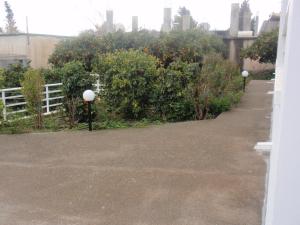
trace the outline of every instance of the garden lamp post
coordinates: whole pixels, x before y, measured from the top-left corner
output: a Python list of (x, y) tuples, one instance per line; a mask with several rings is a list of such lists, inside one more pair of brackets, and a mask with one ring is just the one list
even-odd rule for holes
[(246, 80), (249, 75), (249, 72), (245, 70), (245, 71), (242, 72), (243, 82), (243, 90), (245, 93), (246, 84)]
[(94, 101), (95, 97), (95, 93), (91, 90), (86, 90), (85, 92), (84, 90), (83, 96), (84, 102), (85, 100), (88, 104), (88, 119), (89, 127), (89, 131), (92, 131), (92, 122), (91, 107), (91, 103)]

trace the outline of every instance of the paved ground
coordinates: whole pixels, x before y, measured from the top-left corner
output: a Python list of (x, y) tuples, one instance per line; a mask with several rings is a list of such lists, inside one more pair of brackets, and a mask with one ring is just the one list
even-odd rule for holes
[(215, 120), (169, 124), (147, 128), (103, 131), (91, 133), (83, 132), (0, 136), (0, 225), (159, 225), (260, 225), (262, 206), (264, 194), (265, 164), (262, 156), (258, 155), (253, 149), (256, 142), (268, 139), (269, 118), (272, 96), (265, 93), (272, 89), (272, 84), (264, 81), (252, 81), (239, 107), (220, 116)]

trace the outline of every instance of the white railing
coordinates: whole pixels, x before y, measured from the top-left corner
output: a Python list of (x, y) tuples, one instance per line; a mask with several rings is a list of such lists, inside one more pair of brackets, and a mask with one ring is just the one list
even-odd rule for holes
[[(26, 113), (26, 102), (24, 97), (21, 92), (22, 87), (17, 87), (13, 88), (0, 89), (1, 98), (3, 105), (3, 109), (2, 114), (4, 120), (7, 120), (9, 115), (13, 114), (22, 113)], [(65, 97), (61, 95), (62, 91), (61, 89), (62, 83), (56, 83), (54, 84), (47, 84), (43, 87), (45, 88), (43, 93), (44, 95), (43, 103), (44, 115), (49, 115), (49, 114), (57, 112), (57, 107), (62, 105), (62, 99)], [(95, 92), (98, 93), (102, 90), (102, 86), (100, 84), (99, 79), (94, 85)]]
[[(19, 113), (23, 113), (27, 111), (25, 107), (26, 107), (26, 102), (24, 97), (21, 93), (21, 87), (15, 87), (17, 88), (12, 88), (0, 89), (2, 104), (3, 102), (3, 120), (7, 120), (8, 115)], [(59, 87), (63, 84), (62, 83), (58, 83), (54, 84), (47, 84), (43, 87), (45, 88), (43, 94), (44, 94), (43, 103), (44, 115), (47, 115), (56, 111), (57, 107), (58, 106), (62, 105), (62, 101), (61, 101), (64, 97), (56, 93), (61, 93), (62, 91)]]

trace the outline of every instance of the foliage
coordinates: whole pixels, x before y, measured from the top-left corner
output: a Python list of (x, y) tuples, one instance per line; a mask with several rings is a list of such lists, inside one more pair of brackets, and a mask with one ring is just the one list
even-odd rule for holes
[(34, 115), (35, 121), (35, 126), (37, 129), (41, 129), (42, 127), (43, 103), (44, 80), (42, 76), (38, 70), (29, 69), (25, 74), (24, 76), (24, 80), (22, 82), (22, 94), (24, 95), (28, 112)]
[(170, 64), (167, 69), (161, 68), (160, 70), (158, 79), (156, 83), (155, 90), (155, 106), (156, 112), (162, 120), (173, 121), (181, 121), (191, 119), (193, 119), (194, 115), (194, 105), (192, 100), (190, 96), (190, 86), (195, 79), (195, 68), (199, 67), (199, 64), (188, 64), (181, 61), (177, 61)]
[(18, 29), (16, 25), (15, 19), (14, 18), (14, 14), (10, 6), (7, 1), (4, 2), (6, 13), (6, 33), (12, 34), (17, 33), (18, 33)]
[(3, 88), (4, 88), (4, 75), (5, 69), (4, 68), (0, 68), (0, 89)]
[(2, 72), (3, 80), (3, 86), (7, 88), (14, 87), (20, 87), (21, 85), (21, 79), (22, 81), (25, 73), (28, 69), (29, 68), (28, 65), (24, 67), (22, 63), (18, 63), (16, 64), (10, 64), (8, 68), (3, 70)]
[(65, 64), (61, 71), (63, 77), (62, 80), (63, 85), (64, 103), (65, 111), (67, 114), (70, 127), (74, 127), (75, 123), (83, 119), (84, 117), (83, 112), (84, 114), (84, 107), (82, 97), (83, 92), (88, 89), (93, 89), (94, 77), (90, 76), (88, 72), (86, 72), (84, 67), (82, 63), (78, 62), (70, 62)]
[(65, 40), (59, 43), (55, 49), (54, 53), (49, 57), (49, 63), (53, 64), (56, 67), (63, 67), (65, 63), (74, 61), (78, 61), (82, 63), (86, 71), (92, 71), (92, 62), (96, 55), (104, 51), (106, 47), (100, 40), (96, 35), (83, 33), (79, 37)]
[(105, 87), (103, 95), (110, 109), (118, 114), (122, 115), (127, 119), (136, 119), (145, 117), (148, 114), (151, 107), (151, 101), (150, 101), (153, 90), (154, 84), (157, 78), (157, 69), (156, 69), (158, 62), (156, 58), (140, 51), (136, 50), (127, 50), (129, 51), (120, 50), (113, 53), (109, 53), (104, 57), (100, 58), (95, 65), (95, 72), (102, 75), (101, 80)]
[(153, 43), (149, 47), (148, 52), (153, 55), (160, 59), (165, 68), (171, 63), (179, 60), (184, 62), (191, 63), (199, 63), (203, 61), (204, 55), (214, 52), (224, 55), (226, 54), (226, 48), (222, 40), (218, 37), (214, 35), (207, 32), (203, 32), (199, 30), (190, 30), (185, 32), (179, 31), (173, 31), (169, 33), (162, 33), (158, 41)]
[(183, 24), (183, 17), (186, 16), (190, 16), (190, 29), (195, 29), (197, 27), (197, 23), (193, 18), (191, 15), (190, 10), (184, 7), (180, 7), (176, 16), (175, 14), (174, 21), (174, 25), (173, 29), (176, 30), (182, 30)]
[(215, 54), (211, 54), (206, 57), (203, 64), (201, 72), (194, 90), (195, 106), (197, 115), (195, 116), (199, 119), (205, 119), (209, 112), (216, 115), (215, 116), (222, 112), (227, 110), (236, 102), (236, 98), (239, 98), (242, 87), (242, 79), (240, 75), (238, 67), (234, 64), (228, 61), (223, 59), (220, 55)]
[(250, 73), (250, 78), (256, 80), (270, 80), (275, 78), (274, 72), (276, 71), (273, 69), (269, 69), (271, 70), (255, 71)]
[(249, 47), (243, 50), (242, 55), (245, 58), (249, 58), (253, 60), (259, 60), (260, 63), (270, 63), (275, 64), (277, 55), (277, 51), (278, 33), (278, 29), (273, 31), (261, 34), (253, 44)]
[(32, 119), (25, 119), (21, 118), (17, 115), (13, 115), (10, 121), (2, 121), (0, 124), (0, 134), (16, 134), (28, 132), (32, 131)]
[(58, 83), (62, 82), (63, 74), (62, 75), (62, 70), (59, 68), (53, 68), (51, 69), (41, 69), (40, 71), (43, 77), (44, 77), (45, 83), (49, 84)]
[(225, 55), (226, 53), (226, 48), (222, 40), (213, 34), (207, 32), (203, 32), (199, 30), (181, 31), (175, 31), (168, 33), (159, 33), (152, 31), (143, 30), (138, 32), (131, 32), (127, 33), (120, 31), (112, 33), (99, 37), (92, 33), (88, 32), (82, 34), (76, 38), (66, 40), (58, 44), (54, 52), (49, 59), (49, 62), (53, 64), (54, 67), (62, 67), (65, 63), (73, 61), (80, 61), (84, 66), (87, 71), (91, 71), (91, 64), (96, 55), (100, 54), (111, 53), (117, 50), (127, 50), (131, 49), (142, 50), (146, 53), (151, 54), (159, 58), (166, 68), (171, 63), (177, 60), (181, 60), (187, 62), (200, 62), (205, 54), (212, 52), (216, 52)]
[(3, 110), (4, 106), (2, 100), (0, 100), (0, 124), (2, 122), (3, 118)]

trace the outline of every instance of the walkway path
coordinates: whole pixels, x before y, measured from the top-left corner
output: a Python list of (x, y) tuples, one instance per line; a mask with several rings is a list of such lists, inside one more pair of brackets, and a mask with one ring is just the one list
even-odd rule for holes
[(46, 134), (33, 134), (0, 136), (0, 224), (7, 225), (172, 225), (260, 225), (263, 200), (266, 168), (263, 157), (252, 150), (256, 142), (267, 140), (269, 133), (269, 118), (272, 96), (266, 93), (272, 89), (272, 83), (264, 81), (252, 81), (239, 107), (221, 115), (215, 120), (187, 122), (155, 126), (147, 128), (112, 130), (89, 133), (85, 132), (65, 132)]

